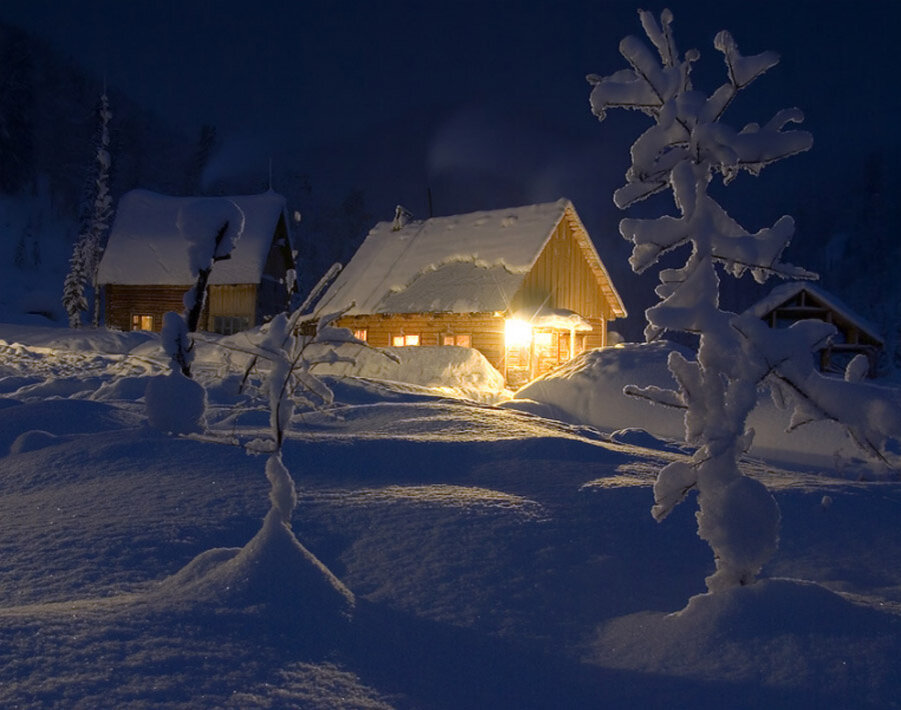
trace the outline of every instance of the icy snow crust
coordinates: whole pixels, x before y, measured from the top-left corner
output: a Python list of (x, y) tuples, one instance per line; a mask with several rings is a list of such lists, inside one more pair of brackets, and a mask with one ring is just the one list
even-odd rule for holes
[(322, 308), (336, 310), (350, 307), (349, 314), (421, 312), (428, 310), (451, 312), (493, 312), (507, 309), (524, 276), (532, 266), (570, 203), (563, 198), (556, 202), (409, 222), (396, 231), (392, 222), (381, 222), (374, 227), (355, 255), (323, 297)]
[[(697, 538), (690, 504), (674, 509), (664, 529), (648, 516), (654, 478), (661, 465), (687, 458), (677, 445), (633, 428), (653, 421), (658, 408), (624, 410), (612, 395), (618, 379), (651, 383), (664, 374), (663, 354), (649, 345), (610, 349), (569, 368), (569, 380), (591, 372), (606, 407), (610, 440), (596, 428), (472, 402), (427, 385), (394, 380), (410, 372), (422, 383), (437, 375), (440, 348), (407, 348), (412, 358), (380, 380), (376, 360), (357, 369), (369, 378), (329, 376), (337, 401), (326, 413), (297, 412), (282, 451), (300, 497), (291, 523), (296, 539), (268, 513), (265, 456), (248, 456), (238, 444), (266, 433), (270, 417), (236, 394), (243, 363), (239, 353), (201, 342), (195, 368), (209, 395), (204, 434), (173, 438), (147, 425), (142, 398), (146, 383), (167, 365), (156, 335), (0, 327), (0, 550), (0, 705), (11, 707), (458, 708), (507, 707), (892, 708), (901, 690), (897, 661), (901, 647), (901, 483), (854, 481), (811, 463), (790, 470), (752, 458), (742, 465), (777, 497), (783, 516), (780, 548), (760, 583), (716, 595), (699, 594), (712, 565), (706, 545)], [(488, 401), (493, 380), (463, 348), (446, 349), (446, 358)]]
[(133, 190), (120, 198), (107, 247), (103, 255), (99, 271), (99, 283), (104, 284), (141, 285), (191, 285), (196, 281), (195, 245), (205, 242), (211, 245), (222, 220), (230, 219), (228, 240), (233, 240), (235, 245), (230, 258), (216, 263), (209, 280), (209, 284), (234, 284), (259, 283), (277, 224), (285, 209), (285, 199), (272, 191), (257, 195), (229, 197), (170, 197), (143, 190)]

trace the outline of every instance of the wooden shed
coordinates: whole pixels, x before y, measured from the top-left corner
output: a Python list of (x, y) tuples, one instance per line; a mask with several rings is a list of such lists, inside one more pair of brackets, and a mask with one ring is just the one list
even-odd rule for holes
[(503, 374), (509, 386), (521, 385), (586, 349), (607, 345), (607, 322), (626, 315), (625, 307), (571, 201), (563, 199), (550, 203), (407, 222), (402, 219), (377, 224), (321, 300), (321, 312), (349, 309), (338, 324), (354, 331), (357, 336), (374, 346), (463, 346), (476, 348)]
[(124, 330), (160, 330), (164, 312), (183, 310), (182, 298), (195, 281), (190, 265), (190, 248), (197, 235), (185, 233), (190, 229), (197, 229), (197, 220), (186, 219), (187, 212), (215, 214), (218, 206), (228, 207), (224, 214), (241, 214), (243, 226), (228, 259), (216, 263), (210, 275), (205, 309), (200, 322), (200, 330), (228, 334), (259, 325), (266, 318), (285, 309), (289, 303), (294, 260), (287, 228), (284, 198), (271, 191), (258, 195), (230, 197), (172, 197), (135, 189), (121, 198), (99, 269), (98, 281), (102, 285), (107, 326)]
[(750, 308), (748, 312), (764, 320), (773, 328), (787, 327), (800, 320), (815, 319), (827, 322), (835, 326), (837, 332), (828, 346), (817, 354), (820, 369), (824, 372), (842, 374), (852, 358), (859, 354), (865, 355), (870, 363), (869, 373), (871, 377), (875, 375), (879, 355), (885, 343), (875, 328), (831, 294), (809, 282), (790, 282), (778, 286), (766, 297)]

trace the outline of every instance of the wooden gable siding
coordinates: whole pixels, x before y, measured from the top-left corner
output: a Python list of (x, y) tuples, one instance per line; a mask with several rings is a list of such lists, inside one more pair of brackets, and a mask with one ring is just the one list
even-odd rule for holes
[(367, 342), (374, 347), (391, 347), (393, 336), (419, 334), (421, 347), (442, 345), (442, 335), (468, 334), (472, 335), (472, 347), (480, 351), (494, 367), (503, 373), (504, 349), (504, 316), (488, 313), (456, 314), (452, 313), (435, 313), (431, 314), (384, 314), (344, 316), (336, 324), (354, 331), (363, 328), (367, 329)]
[(543, 306), (550, 309), (566, 309), (577, 313), (586, 319), (605, 321), (613, 318), (612, 310), (605, 295), (598, 285), (598, 280), (576, 239), (568, 220), (561, 219), (537, 260), (514, 297), (512, 309), (529, 311)]
[(251, 326), (259, 324), (256, 316), (257, 308), (257, 286), (253, 284), (222, 284), (220, 285), (211, 285), (208, 290), (208, 317), (200, 321), (206, 324), (205, 330), (213, 330), (213, 317), (220, 316), (246, 318)]

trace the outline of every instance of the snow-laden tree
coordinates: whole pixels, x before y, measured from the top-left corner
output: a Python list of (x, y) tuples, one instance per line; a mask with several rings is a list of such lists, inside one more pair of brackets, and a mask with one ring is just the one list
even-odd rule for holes
[(196, 281), (183, 297), (184, 311), (180, 313), (170, 311), (164, 314), (161, 335), (162, 348), (170, 360), (170, 373), (150, 379), (145, 394), (146, 412), (151, 425), (164, 431), (180, 434), (196, 432), (203, 430), (206, 405), (205, 389), (192, 379), (192, 365), (194, 358), (194, 333), (198, 327), (205, 301), (208, 281), (215, 263), (229, 258), (234, 245), (244, 231), (245, 214), (234, 201), (227, 198), (204, 198), (189, 202), (179, 210), (176, 220), (176, 225), (188, 244), (189, 268)]
[(240, 207), (230, 198), (202, 198), (188, 203), (180, 210), (176, 219), (176, 225), (188, 244), (189, 268), (196, 281), (183, 297), (184, 314), (165, 314), (161, 336), (164, 349), (171, 359), (173, 370), (177, 369), (187, 377), (191, 377), (191, 364), (193, 360), (193, 342), (190, 334), (197, 330), (207, 295), (207, 285), (215, 263), (230, 258), (232, 249), (244, 230), (245, 216)]
[(720, 121), (738, 93), (779, 62), (773, 51), (743, 57), (729, 32), (718, 32), (713, 43), (725, 60), (726, 81), (709, 96), (693, 87), (691, 71), (700, 54), (694, 49), (679, 56), (672, 33), (672, 14), (664, 9), (659, 22), (650, 12), (639, 11), (640, 21), (653, 49), (636, 36), (625, 37), (618, 48), (630, 66), (607, 77), (589, 75), (591, 111), (602, 121), (609, 108), (637, 109), (655, 122), (634, 142), (625, 185), (614, 193), (614, 202), (622, 210), (656, 193), (671, 190), (678, 214), (651, 219), (623, 218), (619, 231), (634, 244), (630, 264), (635, 272), (643, 272), (665, 254), (689, 245), (689, 254), (683, 267), (663, 269), (656, 292), (661, 301), (646, 312), (648, 341), (670, 330), (699, 335), (698, 355), (692, 361), (673, 351), (667, 362), (679, 389), (626, 387), (626, 393), (685, 410), (685, 438), (697, 451), (688, 461), (673, 462), (660, 471), (654, 489), (653, 517), (660, 521), (692, 491), (698, 492), (698, 533), (713, 549), (717, 571), (706, 580), (710, 591), (751, 583), (777, 547), (780, 516), (775, 500), (761, 482), (741, 475), (738, 464), (755, 436), (745, 425), (762, 386), (767, 386), (778, 406), (794, 406), (791, 428), (821, 418), (845, 423), (852, 437), (873, 457), (888, 462), (901, 417), (898, 402), (886, 393), (861, 395), (853, 383), (827, 379), (815, 371), (811, 353), (823, 347), (835, 330), (821, 321), (803, 321), (787, 329), (775, 330), (753, 317), (719, 309), (719, 272), (738, 277), (748, 270), (759, 283), (774, 275), (785, 278), (815, 278), (814, 274), (780, 261), (794, 230), (793, 218), (786, 216), (752, 234), (731, 218), (707, 190), (717, 176), (727, 185), (743, 170), (757, 176), (765, 166), (811, 148), (811, 134), (786, 128), (804, 119), (798, 108), (781, 110), (763, 126), (752, 122), (738, 131)]
[(109, 149), (109, 122), (112, 117), (106, 92), (101, 95), (98, 107), (99, 131), (93, 169), (86, 190), (86, 206), (84, 219), (70, 259), (70, 268), (64, 282), (63, 293), (63, 305), (68, 314), (70, 327), (80, 327), (82, 314), (88, 307), (85, 291), (86, 285), (90, 282), (93, 295), (92, 326), (100, 327), (100, 298), (97, 278), (99, 265), (113, 213), (111, 196), (109, 191), (111, 160)]
[(87, 240), (81, 239), (76, 240), (69, 262), (69, 270), (64, 280), (62, 300), (63, 305), (68, 315), (70, 328), (77, 328), (82, 325), (81, 316), (88, 308), (88, 303), (85, 291), (85, 285), (88, 279), (88, 266), (89, 258), (87, 254)]

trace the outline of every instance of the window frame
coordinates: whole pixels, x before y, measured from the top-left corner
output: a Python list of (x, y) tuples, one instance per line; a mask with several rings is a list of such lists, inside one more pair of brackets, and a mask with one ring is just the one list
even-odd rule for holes
[[(422, 339), (421, 338), (421, 334), (417, 333), (401, 333), (397, 334), (391, 334), (391, 341), (392, 347), (416, 347), (421, 346)], [(402, 339), (400, 343), (397, 342), (398, 339)], [(415, 338), (415, 342), (407, 342), (414, 340)]]
[(153, 314), (143, 313), (131, 313), (131, 331), (153, 331), (154, 329), (155, 319)]

